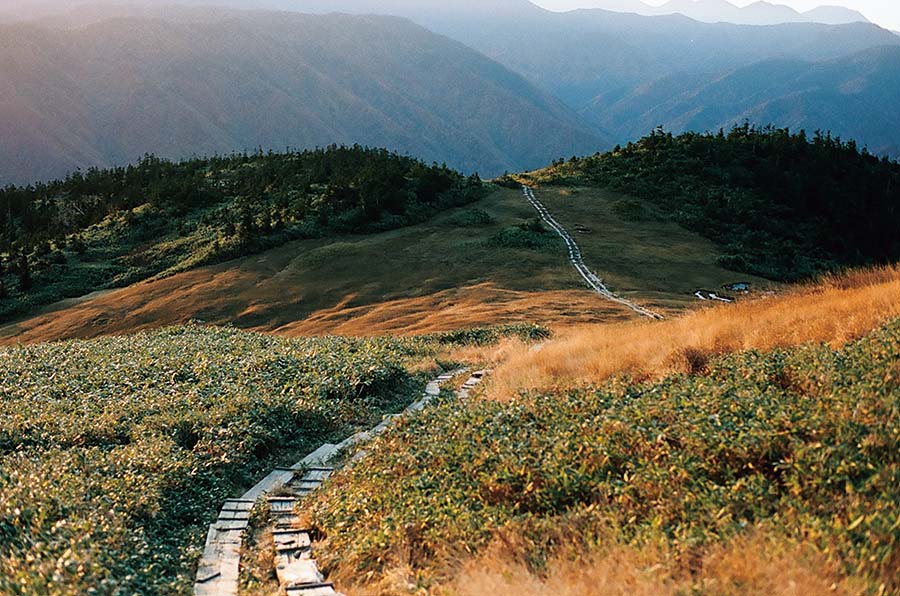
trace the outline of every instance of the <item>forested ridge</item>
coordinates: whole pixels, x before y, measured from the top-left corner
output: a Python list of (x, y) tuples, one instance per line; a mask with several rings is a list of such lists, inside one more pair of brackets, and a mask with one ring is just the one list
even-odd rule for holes
[(105, 288), (123, 286), (158, 275), (164, 275), (257, 252), (296, 239), (346, 233), (368, 233), (395, 228), (424, 219), (438, 210), (465, 203), (480, 196), (482, 184), (477, 175), (466, 177), (442, 165), (430, 165), (380, 149), (334, 146), (301, 152), (239, 154), (173, 162), (150, 155), (138, 163), (124, 167), (71, 172), (65, 179), (27, 186), (10, 186), (0, 191), (0, 318), (23, 313), (35, 306)]
[(620, 190), (634, 197), (640, 204), (622, 205), (629, 210), (670, 218), (720, 244), (724, 252), (720, 263), (732, 269), (778, 280), (796, 281), (839, 268), (897, 261), (900, 255), (900, 164), (887, 158), (877, 157), (855, 143), (818, 132), (813, 135), (776, 128), (755, 128), (745, 124), (728, 132), (672, 134), (659, 129), (640, 140), (607, 153), (559, 162), (534, 177), (544, 183), (586, 183)]

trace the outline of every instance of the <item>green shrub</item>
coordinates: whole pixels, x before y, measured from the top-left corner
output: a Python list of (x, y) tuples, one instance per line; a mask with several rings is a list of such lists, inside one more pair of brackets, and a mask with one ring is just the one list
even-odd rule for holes
[(358, 339), (333, 338), (286, 340), (227, 329), (210, 329), (192, 325), (132, 336), (4, 349), (0, 350), (0, 594), (188, 594), (207, 528), (224, 498), (238, 494), (274, 465), (295, 462), (299, 455), (378, 420), (383, 413), (400, 409), (421, 388), (403, 368), (406, 362), (431, 350), (424, 340)]
[[(896, 572), (900, 541), (900, 330), (899, 321), (840, 351), (817, 345), (766, 354), (751, 352), (705, 362), (701, 374), (643, 384), (621, 379), (599, 388), (525, 396), (511, 402), (447, 402), (401, 424), (367, 449), (369, 455), (333, 481), (311, 504), (318, 530), (328, 537), (322, 562), (359, 575), (385, 573), (401, 552), (424, 588), (447, 572), (446, 561), (479, 553), (501, 529), (521, 529), (526, 534), (527, 558), (538, 569), (561, 543), (591, 544), (613, 535), (623, 544), (665, 544), (684, 557), (758, 526), (788, 539), (815, 545), (847, 573), (868, 580), (874, 592), (898, 593), (900, 582)], [(349, 520), (354, 532), (343, 530)]]
[(559, 245), (562, 241), (555, 233), (546, 229), (539, 219), (533, 218), (526, 222), (502, 229), (488, 240), (489, 245), (499, 248), (522, 249), (544, 251), (554, 251), (559, 249)]
[(510, 337), (515, 337), (527, 342), (547, 340), (551, 335), (550, 330), (542, 326), (530, 324), (516, 324), (459, 330), (429, 335), (426, 339), (445, 345), (488, 345), (496, 343), (502, 339)]
[(457, 227), (477, 227), (489, 225), (495, 223), (495, 219), (488, 213), (481, 209), (476, 208), (467, 210), (448, 219), (448, 224)]

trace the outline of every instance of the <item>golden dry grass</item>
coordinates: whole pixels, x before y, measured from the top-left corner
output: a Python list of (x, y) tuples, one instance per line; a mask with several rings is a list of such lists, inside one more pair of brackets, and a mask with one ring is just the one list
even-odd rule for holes
[(582, 596), (593, 594), (608, 596), (675, 596), (679, 594), (714, 594), (718, 596), (802, 596), (818, 594), (855, 595), (864, 593), (864, 587), (841, 577), (839, 572), (811, 547), (791, 545), (762, 534), (751, 534), (711, 548), (697, 557), (688, 568), (668, 551), (651, 547), (640, 549), (618, 545), (601, 549), (586, 556), (575, 555), (561, 556), (551, 562), (547, 575), (540, 577), (528, 571), (515, 555), (500, 548), (467, 564), (451, 585), (437, 592), (448, 596), (535, 596), (552, 594), (556, 596)]
[(357, 582), (355, 586), (350, 578), (340, 584), (348, 596), (396, 596), (413, 593), (440, 596), (544, 596), (551, 594), (555, 596), (676, 596), (686, 594), (698, 594), (722, 596), (803, 596), (825, 594), (840, 596), (862, 596), (868, 590), (864, 581), (847, 577), (814, 546), (789, 542), (771, 532), (757, 529), (725, 542), (713, 544), (704, 550), (681, 556), (666, 547), (650, 545), (637, 547), (618, 544), (613, 537), (605, 545), (587, 550), (568, 548), (549, 561), (546, 570), (538, 575), (523, 562), (515, 533), (498, 539), (482, 554), (459, 564), (452, 577), (424, 589), (417, 587), (417, 578), (410, 565), (398, 564), (377, 581)]
[(692, 312), (667, 321), (573, 326), (560, 330), (555, 338), (538, 347), (507, 343), (480, 353), (464, 353), (461, 357), (491, 361), (497, 366), (490, 385), (490, 396), (500, 399), (508, 398), (520, 391), (593, 384), (618, 374), (629, 374), (636, 378), (654, 378), (675, 372), (700, 372), (710, 356), (749, 349), (766, 350), (822, 341), (835, 347), (861, 337), (892, 318), (900, 317), (900, 265), (857, 271), (825, 278), (815, 284), (799, 287), (782, 295), (763, 297), (737, 304), (712, 307)]

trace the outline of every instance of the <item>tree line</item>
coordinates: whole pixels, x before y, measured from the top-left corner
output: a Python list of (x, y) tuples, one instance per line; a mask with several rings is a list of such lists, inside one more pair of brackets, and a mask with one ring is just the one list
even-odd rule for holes
[[(174, 260), (204, 264), (255, 252), (292, 239), (335, 233), (365, 233), (406, 225), (447, 207), (463, 204), (478, 197), (483, 185), (477, 175), (465, 176), (443, 165), (426, 163), (387, 151), (357, 146), (334, 146), (304, 151), (239, 153), (174, 161), (148, 154), (134, 165), (73, 171), (63, 179), (0, 189), (0, 298), (20, 300), (70, 274), (85, 262), (105, 262), (108, 272), (91, 281), (92, 285), (124, 285), (171, 267)], [(83, 293), (83, 283), (69, 284), (38, 302)], [(22, 305), (0, 305), (0, 317)]]
[(810, 136), (805, 132), (773, 127), (756, 128), (746, 123), (727, 132), (674, 134), (658, 129), (638, 141), (587, 158), (558, 162), (553, 169), (557, 180), (574, 176), (633, 195), (661, 214), (719, 243), (725, 250), (720, 262), (729, 268), (781, 280), (794, 281), (839, 268), (900, 261), (900, 164), (886, 157), (878, 157), (850, 142), (820, 131)]

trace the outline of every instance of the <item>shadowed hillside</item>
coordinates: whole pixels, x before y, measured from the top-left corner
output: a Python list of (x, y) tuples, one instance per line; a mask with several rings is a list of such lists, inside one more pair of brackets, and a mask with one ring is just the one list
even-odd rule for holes
[(624, 207), (640, 218), (656, 212), (722, 245), (725, 255), (719, 263), (731, 269), (786, 281), (797, 281), (843, 267), (891, 263), (900, 258), (900, 230), (897, 217), (900, 206), (900, 163), (875, 156), (851, 142), (818, 132), (812, 135), (771, 128), (755, 129), (746, 123), (726, 133), (710, 134), (685, 133), (677, 136), (659, 129), (639, 141), (593, 157), (558, 162), (549, 168), (529, 174), (526, 179), (566, 186), (578, 183), (620, 190), (640, 200)]
[(400, 19), (383, 17), (321, 16), (270, 13), (202, 12), (203, 19), (177, 18), (179, 11), (169, 10), (164, 19), (116, 19), (73, 30), (54, 30), (24, 25), (0, 26), (1, 77), (6, 91), (0, 98), (0, 183), (24, 182), (58, 176), (75, 168), (128, 163), (149, 152), (173, 158), (235, 150), (302, 148), (340, 143), (356, 143), (380, 146), (489, 175), (536, 166), (560, 155), (596, 150), (606, 144), (565, 107), (521, 78), (474, 51)]
[(900, 117), (896, 111), (882, 109), (900, 102), (900, 46), (885, 46), (833, 60), (814, 63), (797, 60), (769, 60), (723, 73), (690, 76), (670, 75), (644, 86), (613, 102), (600, 98), (584, 113), (600, 125), (609, 128), (618, 126), (626, 138), (633, 138), (660, 124), (673, 132), (727, 129), (746, 120), (759, 123), (775, 123), (780, 126), (811, 130), (826, 128), (846, 138), (863, 139), (871, 152), (900, 157)]

